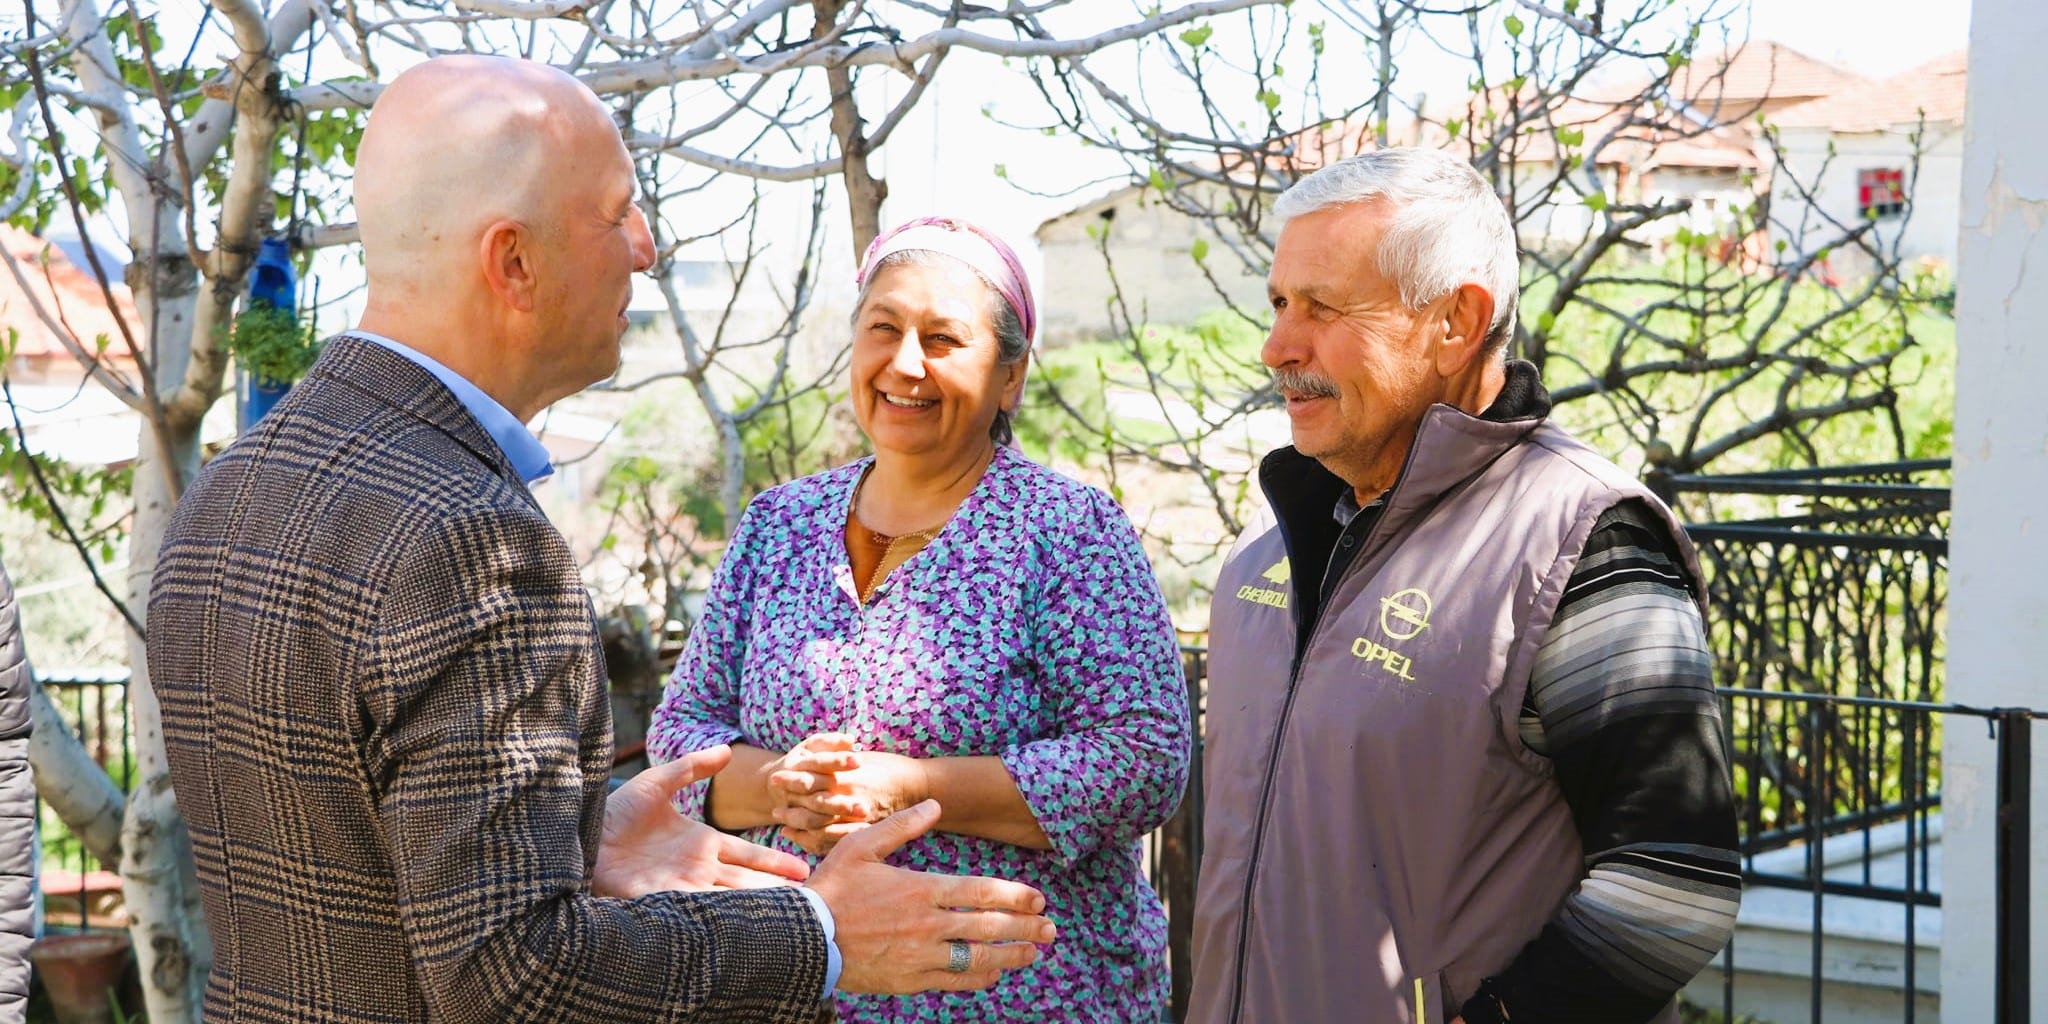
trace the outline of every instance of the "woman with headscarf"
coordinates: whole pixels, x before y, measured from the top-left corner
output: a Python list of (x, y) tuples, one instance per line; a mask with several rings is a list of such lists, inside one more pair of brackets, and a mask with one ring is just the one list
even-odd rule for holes
[[(1033, 463), (1012, 445), (1010, 420), (1024, 387), (1036, 310), (1016, 255), (996, 237), (963, 222), (927, 217), (878, 236), (862, 261), (849, 382), (852, 410), (875, 455), (762, 493), (741, 519), (650, 730), (649, 749), (659, 758), (730, 742), (734, 760), (719, 776), (684, 791), (682, 810), (718, 827), (817, 857), (846, 834), (929, 797), (941, 803), (940, 823), (894, 858), (906, 868), (1005, 877), (1041, 888), (1060, 935), (1039, 961), (984, 992), (838, 998), (839, 1019), (864, 1022), (981, 1021), (1146, 1022), (1162, 1019), (1166, 996), (1164, 912), (1142, 872), (1138, 841), (1176, 808), (1189, 770), (1190, 732), (1176, 639), (1151, 567), (1125, 514), (1107, 494)], [(964, 967), (969, 947), (957, 940), (950, 955)]]

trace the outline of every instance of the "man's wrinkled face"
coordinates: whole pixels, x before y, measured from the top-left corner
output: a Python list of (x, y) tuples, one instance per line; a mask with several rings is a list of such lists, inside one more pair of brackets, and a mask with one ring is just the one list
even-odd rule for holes
[(1403, 303), (1397, 283), (1379, 271), (1377, 251), (1390, 209), (1384, 201), (1367, 201), (1328, 208), (1290, 220), (1282, 230), (1268, 279), (1274, 322), (1261, 355), (1286, 403), (1295, 447), (1355, 487), (1390, 487), (1425, 411), (1442, 396), (1444, 384), (1431, 358), (1432, 326), (1440, 337), (1442, 322), (1432, 308), (1413, 312)]
[(626, 311), (632, 295), (632, 275), (649, 269), (656, 256), (649, 226), (636, 201), (634, 166), (616, 130), (607, 121), (581, 134), (580, 153), (566, 156), (552, 173), (561, 200), (554, 205), (555, 229), (542, 229), (552, 271), (547, 305), (554, 310), (548, 343), (555, 351), (563, 373), (586, 385), (611, 377), (619, 365), (621, 339), (627, 327)]

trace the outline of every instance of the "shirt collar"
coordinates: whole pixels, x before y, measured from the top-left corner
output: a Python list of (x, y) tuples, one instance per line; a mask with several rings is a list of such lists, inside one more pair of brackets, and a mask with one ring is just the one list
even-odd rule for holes
[(466, 378), (420, 352), (388, 337), (360, 330), (350, 330), (347, 334), (379, 345), (417, 364), (446, 387), (494, 441), (523, 481), (530, 485), (551, 475), (554, 471), (548, 451), (512, 413)]

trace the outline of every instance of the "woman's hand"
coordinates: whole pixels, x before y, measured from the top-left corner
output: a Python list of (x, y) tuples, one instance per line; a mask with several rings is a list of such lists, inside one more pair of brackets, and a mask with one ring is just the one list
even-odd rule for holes
[(804, 849), (822, 857), (843, 837), (928, 798), (931, 787), (925, 761), (880, 751), (850, 751), (851, 741), (839, 749), (837, 734), (825, 734), (832, 739), (825, 743), (812, 743), (825, 737), (813, 737), (783, 759), (782, 768), (769, 774), (769, 787), (778, 804), (774, 817), (784, 826), (784, 835)]
[(815, 733), (758, 769), (760, 779), (766, 790), (770, 816), (777, 824), (788, 824), (788, 813), (800, 806), (798, 801), (808, 799), (811, 806), (818, 803), (817, 794), (831, 786), (837, 774), (854, 769), (854, 740), (845, 733)]

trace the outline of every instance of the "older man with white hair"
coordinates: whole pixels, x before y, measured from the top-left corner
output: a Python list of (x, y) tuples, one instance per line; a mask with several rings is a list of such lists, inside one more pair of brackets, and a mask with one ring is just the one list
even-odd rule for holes
[(1297, 183), (1274, 207), (1284, 222), (1268, 283), (1275, 321), (1262, 354), (1290, 416), (1294, 445), (1269, 454), (1258, 471), (1272, 516), (1243, 536), (1222, 571), (1212, 607), (1204, 854), (1195, 922), (1194, 1024), (1440, 1023), (1591, 1024), (1675, 1020), (1674, 996), (1726, 943), (1740, 896), (1729, 768), (1704, 636), (1697, 564), (1678, 521), (1638, 482), (1549, 420), (1550, 401), (1531, 363), (1505, 358), (1519, 296), (1516, 239), (1500, 200), (1466, 163), (1436, 150), (1387, 149), (1336, 163)]

